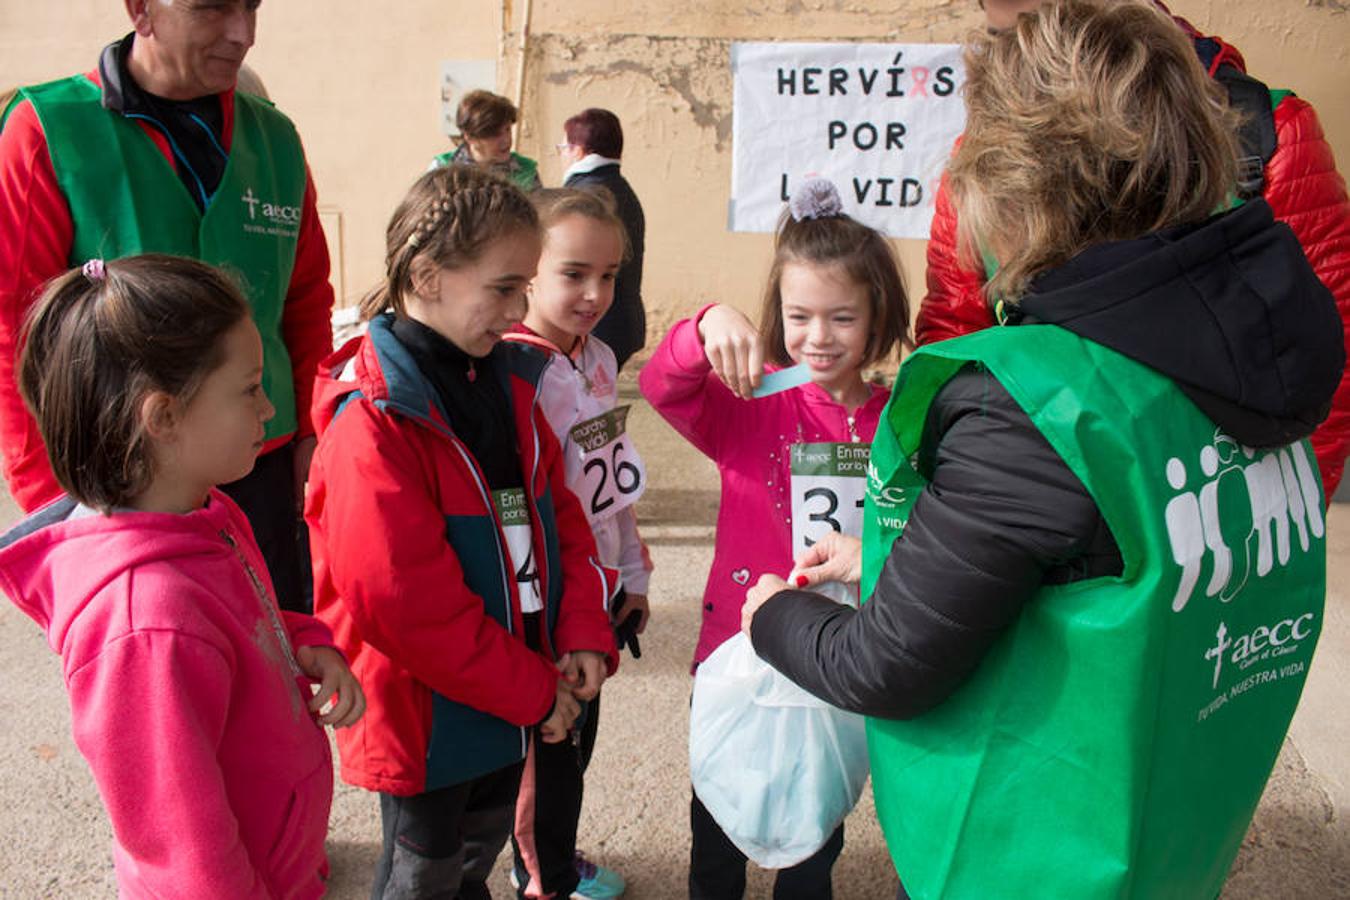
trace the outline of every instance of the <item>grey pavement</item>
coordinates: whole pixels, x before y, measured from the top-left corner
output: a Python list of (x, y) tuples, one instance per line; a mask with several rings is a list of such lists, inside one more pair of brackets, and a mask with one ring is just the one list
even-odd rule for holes
[[(639, 662), (625, 657), (620, 673), (605, 686), (606, 701), (581, 826), (580, 845), (596, 860), (626, 875), (632, 900), (670, 900), (685, 896), (689, 798), (686, 733), (690, 684), (688, 668), (696, 638), (702, 588), (710, 558), (717, 499), (715, 469), (654, 415), (625, 379), (625, 394), (634, 407), (629, 426), (648, 464), (652, 485), (639, 507), (639, 518), (656, 565), (650, 593), (654, 613)], [(33, 623), (6, 602), (0, 607), (0, 898), (88, 898), (116, 896), (110, 857), (110, 830), (83, 760), (73, 745), (58, 661)], [(1350, 682), (1350, 581), (1350, 506), (1336, 505), (1329, 516), (1330, 584), (1324, 632), (1297, 717), (1225, 891), (1224, 900), (1350, 898), (1350, 727), (1345, 716), (1344, 689)], [(347, 900), (366, 897), (380, 838), (377, 803), (373, 795), (339, 784), (330, 825), (331, 897)], [(868, 792), (846, 823), (847, 840), (834, 874), (838, 900), (892, 900), (897, 886)], [(752, 869), (747, 897), (770, 897), (771, 874)], [(512, 896), (501, 860), (491, 886), (498, 897)], [(19, 514), (7, 497), (0, 497), (0, 525), (14, 521)]]

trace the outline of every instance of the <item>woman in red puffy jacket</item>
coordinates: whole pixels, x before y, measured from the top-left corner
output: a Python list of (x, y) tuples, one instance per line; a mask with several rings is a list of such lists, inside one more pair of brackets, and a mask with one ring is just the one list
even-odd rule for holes
[[(1333, 292), (1344, 328), (1350, 332), (1350, 199), (1313, 106), (1291, 93), (1272, 91), (1277, 147), (1265, 166), (1262, 192), (1277, 218), (1291, 226), (1318, 277)], [(917, 314), (916, 343), (924, 344), (980, 330), (995, 321), (983, 294), (984, 274), (962, 267), (955, 251), (956, 217), (944, 179), (937, 195), (927, 254), (927, 293)], [(1350, 445), (1350, 383), (1343, 375), (1328, 418), (1313, 432), (1312, 441), (1328, 499), (1337, 489)], [(1213, 78), (1224, 65), (1245, 73), (1245, 63), (1239, 51), (1219, 38), (1202, 35), (1186, 19), (1172, 17), (1191, 38), (1197, 54)], [(1011, 27), (1018, 13), (1036, 9), (1041, 0), (980, 0), (991, 29)]]

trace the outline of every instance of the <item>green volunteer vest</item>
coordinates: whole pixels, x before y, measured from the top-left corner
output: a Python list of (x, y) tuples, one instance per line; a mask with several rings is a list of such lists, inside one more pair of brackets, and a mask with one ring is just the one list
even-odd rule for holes
[(113, 259), (148, 252), (166, 253), (199, 259), (231, 271), (248, 297), (264, 349), (263, 386), (277, 413), (266, 425), (266, 440), (294, 432), (297, 425), (292, 367), (280, 326), (295, 257), (306, 184), (306, 169), (300, 141), (291, 121), (264, 101), (242, 93), (235, 94), (234, 128), (227, 165), (219, 187), (202, 214), (171, 165), (136, 121), (102, 109), (100, 89), (85, 76), (80, 75), (21, 90), (18, 96), (30, 100), (42, 125), (57, 181), (68, 203), (75, 230), (68, 263), (76, 266), (91, 258)]
[(995, 328), (920, 349), (905, 362), (873, 442), (866, 507), (862, 595), (867, 598), (926, 481), (911, 467), (930, 405), (940, 387), (968, 363), (984, 366), (1000, 381), (1086, 487), (1105, 517), (1123, 556), (1123, 575), (1042, 588), (965, 684), (940, 706), (911, 722), (868, 720), (869, 742), (878, 814), (900, 877), (915, 900), (943, 898), (1214, 898), (1219, 892), (1280, 749), (1320, 633), (1325, 589), (1325, 538), (1321, 485), (1306, 441), (1273, 451), (1248, 451), (1218, 430), (1170, 381), (1140, 364), (1053, 325)]
[[(488, 170), (504, 174), (508, 180), (523, 191), (529, 192), (535, 189), (538, 169), (537, 161), (512, 151), (510, 157), (511, 161), (501, 167)], [(431, 168), (443, 167), (451, 164), (457, 150), (453, 150), (436, 155), (433, 159)]]

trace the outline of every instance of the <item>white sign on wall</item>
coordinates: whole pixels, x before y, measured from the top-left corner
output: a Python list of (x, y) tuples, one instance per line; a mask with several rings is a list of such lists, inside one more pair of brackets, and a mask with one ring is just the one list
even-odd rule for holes
[(892, 237), (927, 238), (938, 182), (955, 140), (964, 129), (965, 112), (960, 90), (965, 80), (959, 44), (735, 43), (731, 55), (734, 84), (733, 169), (729, 224), (732, 231), (771, 232), (796, 183), (809, 176), (824, 176), (836, 184), (848, 214)]
[(442, 61), (440, 71), (441, 121), (442, 132), (451, 138), (459, 134), (456, 124), (456, 114), (460, 100), (470, 91), (480, 89), (496, 91), (496, 61), (492, 59), (479, 60), (464, 60)]

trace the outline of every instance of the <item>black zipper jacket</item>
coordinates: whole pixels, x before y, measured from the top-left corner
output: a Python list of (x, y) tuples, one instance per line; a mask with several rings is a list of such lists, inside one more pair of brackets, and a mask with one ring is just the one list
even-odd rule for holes
[[(930, 485), (915, 504), (903, 536), (894, 544), (871, 600), (858, 612), (806, 591), (781, 591), (757, 611), (751, 637), (758, 654), (816, 695), (842, 708), (884, 718), (912, 718), (934, 707), (961, 685), (1041, 586), (1118, 573), (1122, 564), (1119, 549), (1090, 495), (1003, 387), (988, 373), (970, 366), (945, 384), (930, 408), (918, 457)], [(1023, 322), (1056, 324), (1127, 355), (1167, 376), (1228, 434), (1250, 447), (1278, 446), (1308, 435), (1326, 415), (1346, 357), (1339, 319), (1330, 293), (1315, 276), (1292, 233), (1258, 200), (1199, 225), (1093, 247), (1036, 280), (1013, 317)]]

